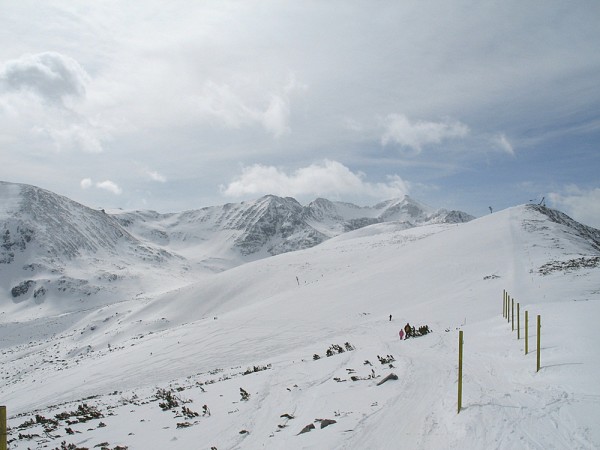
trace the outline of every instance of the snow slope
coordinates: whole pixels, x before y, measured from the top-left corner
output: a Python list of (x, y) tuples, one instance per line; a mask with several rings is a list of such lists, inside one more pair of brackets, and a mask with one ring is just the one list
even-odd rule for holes
[[(595, 323), (600, 311), (600, 232), (577, 224), (558, 212), (532, 206), (519, 206), (462, 224), (438, 224), (409, 229), (401, 222), (381, 223), (340, 235), (310, 249), (287, 253), (238, 266), (165, 294), (32, 321), (12, 322), (2, 315), (0, 334), (3, 374), (0, 398), (8, 406), (11, 449), (57, 448), (64, 442), (78, 448), (187, 449), (245, 449), (482, 448), (587, 449), (600, 447), (599, 331)], [(530, 353), (524, 356), (523, 344), (501, 313), (504, 288), (529, 312)], [(458, 329), (465, 334), (463, 410), (456, 414)], [(428, 324), (433, 333), (400, 342), (398, 331), (407, 321), (416, 326)], [(535, 316), (542, 316), (541, 370), (536, 373)], [(348, 351), (325, 356), (332, 343)], [(399, 378), (376, 385), (392, 372)], [(317, 428), (300, 435), (301, 430), (311, 423)], [(322, 429), (323, 418), (335, 421)]]
[(354, 205), (320, 199), (304, 207), (294, 199), (268, 196), (252, 201), (162, 215), (154, 211), (114, 212), (92, 209), (64, 197), (34, 186), (0, 182), (0, 307), (12, 317), (32, 318), (96, 308), (142, 296), (148, 297), (180, 287), (190, 282), (244, 263), (282, 253), (311, 247), (331, 237), (369, 224), (393, 220), (403, 220), (406, 228), (431, 223), (450, 223), (468, 221), (471, 217), (462, 212), (431, 209), (409, 198), (391, 200), (372, 207), (358, 207)]
[(178, 278), (185, 283), (188, 268), (185, 260), (180, 256), (153, 244), (138, 239), (122, 228), (116, 220), (102, 211), (92, 209), (59, 195), (33, 186), (0, 182), (0, 304), (4, 312), (25, 317), (39, 317), (66, 312), (74, 312), (120, 301), (124, 298), (131, 298), (143, 290), (147, 293), (165, 290), (164, 285), (173, 286), (172, 280)]

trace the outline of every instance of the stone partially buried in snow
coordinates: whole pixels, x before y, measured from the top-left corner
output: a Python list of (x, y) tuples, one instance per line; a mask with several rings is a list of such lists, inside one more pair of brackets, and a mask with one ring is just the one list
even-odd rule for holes
[(398, 380), (398, 376), (394, 373), (391, 373), (377, 383), (377, 386), (381, 385), (389, 380)]
[(306, 425), (298, 434), (298, 435), (301, 434), (306, 433), (314, 429), (315, 429), (315, 425), (311, 423), (311, 424)]
[(317, 419), (320, 423), (321, 430), (322, 429), (330, 425), (337, 423), (337, 421), (332, 419)]

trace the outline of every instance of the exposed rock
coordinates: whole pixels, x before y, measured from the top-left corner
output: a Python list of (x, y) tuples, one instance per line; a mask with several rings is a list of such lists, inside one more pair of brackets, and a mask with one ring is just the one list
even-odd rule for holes
[(321, 429), (322, 429), (330, 425), (337, 423), (337, 421), (332, 419), (318, 419), (318, 420), (320, 423)]
[(28, 292), (30, 288), (34, 287), (36, 283), (34, 280), (26, 280), (11, 289), (11, 293), (14, 298), (16, 298), (27, 293)]
[(315, 429), (315, 425), (311, 423), (311, 424), (306, 425), (297, 435), (309, 432), (314, 429)]
[(379, 386), (386, 382), (390, 380), (398, 380), (398, 376), (396, 374), (392, 373), (391, 373), (385, 377), (380, 381), (377, 384), (377, 386)]

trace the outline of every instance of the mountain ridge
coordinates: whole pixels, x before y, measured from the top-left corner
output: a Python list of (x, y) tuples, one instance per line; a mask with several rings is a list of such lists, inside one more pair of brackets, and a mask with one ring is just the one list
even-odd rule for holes
[(373, 224), (400, 220), (406, 228), (434, 223), (451, 223), (468, 221), (474, 218), (463, 212), (429, 208), (409, 197), (388, 200), (371, 207), (365, 207), (319, 198), (304, 206), (293, 198), (267, 195), (255, 200), (165, 214), (147, 210), (124, 212), (90, 208), (68, 198), (35, 186), (0, 181), (0, 233), (0, 266), (4, 275), (0, 278), (0, 289), (16, 304), (32, 301), (39, 306), (48, 298), (71, 297), (72, 301), (91, 302), (90, 297), (105, 297), (98, 302), (110, 302), (108, 292), (127, 297), (154, 284), (158, 290), (172, 287), (164, 278), (174, 277), (183, 282), (193, 276), (193, 268), (210, 273), (226, 270), (246, 262), (315, 246), (335, 236)]
[[(332, 238), (370, 226), (394, 223), (394, 228), (405, 229), (429, 225), (463, 223), (474, 219), (465, 212), (431, 208), (407, 196), (380, 202), (373, 206), (362, 206), (319, 198), (303, 206), (293, 198), (267, 195), (255, 200), (165, 214), (150, 210), (128, 211), (108, 211), (91, 208), (41, 188), (28, 185), (0, 182), (0, 289), (13, 306), (43, 305), (49, 298), (52, 302), (71, 303), (71, 310), (81, 309), (81, 305), (94, 306), (167, 291), (187, 284), (197, 279), (253, 261), (289, 252), (311, 248)], [(560, 212), (531, 205), (536, 210), (572, 230), (573, 237), (584, 236), (596, 251), (600, 248), (600, 231), (579, 224)]]
[[(165, 243), (166, 229), (170, 226), (176, 229), (184, 228), (185, 224), (196, 223), (200, 229), (203, 223), (207, 232), (216, 229), (237, 231), (234, 242), (244, 256), (262, 252), (273, 255), (310, 247), (339, 234), (373, 224), (389, 221), (404, 221), (410, 226), (419, 226), (431, 223), (457, 223), (471, 221), (474, 217), (460, 211), (451, 211), (427, 207), (407, 196), (402, 199), (394, 199), (379, 203), (371, 207), (363, 207), (344, 202), (334, 202), (320, 197), (304, 206), (291, 197), (280, 197), (272, 195), (266, 195), (256, 200), (237, 203), (231, 203), (178, 213), (163, 214), (152, 212), (150, 221), (145, 211), (121, 212), (111, 212), (125, 228), (139, 228), (135, 232), (149, 239), (158, 236), (160, 240), (154, 243)], [(172, 233), (176, 239), (190, 236), (178, 230)], [(154, 232), (151, 225), (154, 221)]]
[(115, 283), (125, 279), (131, 281), (139, 280), (142, 270), (129, 268), (136, 265), (143, 269), (153, 265), (171, 263), (174, 269), (185, 270), (185, 263), (182, 257), (165, 249), (140, 241), (126, 230), (112, 217), (99, 210), (91, 209), (68, 198), (34, 186), (0, 182), (0, 197), (6, 206), (0, 211), (0, 231), (2, 235), (0, 245), (0, 287), (17, 304), (30, 300), (40, 305), (48, 296), (56, 298), (61, 297), (87, 298), (104, 290), (117, 293)]

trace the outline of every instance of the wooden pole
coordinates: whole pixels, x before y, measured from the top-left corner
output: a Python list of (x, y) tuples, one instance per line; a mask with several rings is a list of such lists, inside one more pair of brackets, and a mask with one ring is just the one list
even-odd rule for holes
[(514, 299), (511, 299), (511, 309), (512, 322), (511, 324), (512, 330), (513, 332), (515, 328), (514, 325)]
[(528, 311), (525, 311), (525, 355), (529, 354), (528, 353)]
[(520, 303), (517, 303), (517, 338), (519, 341), (520, 337)]
[(541, 316), (537, 314), (537, 367), (536, 372), (539, 371), (541, 366), (540, 361), (541, 361), (540, 354), (541, 333)]
[(507, 317), (507, 322), (510, 322), (510, 311), (509, 307), (510, 303), (510, 295), (508, 295), (507, 300), (507, 312), (506, 319)]
[(457, 415), (460, 411), (462, 406), (462, 371), (463, 349), (463, 332), (461, 329), (459, 332), (459, 354), (458, 377), (458, 408)]
[(6, 406), (0, 406), (0, 450), (7, 450), (7, 419)]

